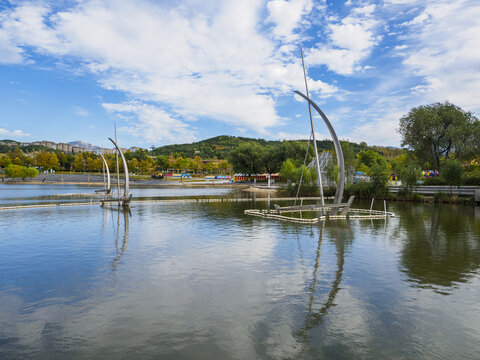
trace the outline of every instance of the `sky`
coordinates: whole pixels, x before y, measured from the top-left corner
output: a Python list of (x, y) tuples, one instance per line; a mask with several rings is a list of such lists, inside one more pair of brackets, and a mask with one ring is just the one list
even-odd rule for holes
[[(310, 130), (307, 103), (293, 93), (294, 89), (305, 92), (300, 47), (304, 50), (310, 96), (329, 118), (339, 138), (371, 145), (401, 146), (401, 138), (397, 131), (399, 119), (414, 107), (438, 102), (449, 101), (477, 115), (480, 109), (480, 0), (386, 0), (382, 1), (280, 0), (144, 0), (10, 1), (0, 0), (0, 138), (29, 142), (39, 140), (62, 142), (81, 140), (100, 146), (111, 147), (107, 138), (113, 135), (115, 121), (121, 147), (139, 146), (147, 148), (169, 144), (188, 143), (220, 135), (241, 136), (274, 140), (309, 138)], [(320, 118), (315, 116), (315, 131), (319, 139), (329, 138), (328, 130)]]

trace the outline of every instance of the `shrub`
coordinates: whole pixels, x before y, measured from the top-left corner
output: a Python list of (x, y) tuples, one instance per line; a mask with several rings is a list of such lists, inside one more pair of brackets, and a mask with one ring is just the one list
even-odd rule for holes
[(367, 182), (361, 181), (346, 187), (344, 196), (350, 196), (354, 195), (359, 198), (368, 198), (380, 195), (381, 196), (388, 195), (388, 188), (384, 187), (379, 187), (373, 182)]
[(452, 159), (447, 159), (444, 164), (442, 168), (441, 176), (447, 185), (460, 186), (462, 183), (464, 173), (463, 168), (461, 164), (458, 160)]
[(434, 177), (426, 178), (424, 180), (424, 185), (445, 185), (445, 184), (444, 180), (440, 177), (436, 176), (438, 177)]
[(421, 171), (419, 166), (413, 163), (411, 163), (406, 166), (400, 169), (400, 173), (399, 174), (402, 181), (403, 187), (403, 191), (405, 194), (410, 193), (415, 189), (417, 185), (417, 181), (421, 179)]
[(476, 177), (475, 176), (471, 177), (467, 177), (464, 179), (464, 183), (465, 185), (474, 186), (479, 186), (480, 184), (480, 177)]

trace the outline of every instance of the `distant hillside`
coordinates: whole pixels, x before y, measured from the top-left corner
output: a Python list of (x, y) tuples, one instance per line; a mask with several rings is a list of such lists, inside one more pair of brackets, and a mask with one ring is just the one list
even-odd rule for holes
[(21, 150), (23, 153), (27, 153), (44, 150), (51, 152), (53, 152), (53, 150), (41, 145), (22, 145), (22, 143), (13, 140), (3, 139), (5, 140), (0, 140), (0, 153), (6, 153), (10, 151), (15, 151), (13, 150), (17, 149)]
[(188, 144), (181, 144), (167, 145), (162, 147), (156, 148), (152, 151), (154, 155), (172, 155), (177, 156), (183, 154), (184, 157), (200, 156), (201, 158), (208, 159), (218, 158), (219, 159), (225, 159), (228, 153), (243, 143), (248, 142), (255, 142), (263, 146), (264, 146), (269, 142), (263, 139), (256, 139), (240, 137), (228, 136), (223, 135), (200, 141)]
[(86, 149), (89, 151), (96, 151), (99, 147), (82, 141), (81, 140), (75, 141), (74, 141), (67, 143), (73, 146), (81, 147)]
[[(203, 159), (225, 159), (228, 153), (243, 143), (250, 142), (254, 142), (263, 146), (270, 145), (274, 146), (279, 144), (283, 141), (270, 141), (263, 139), (257, 139), (222, 135), (201, 141), (188, 144), (182, 144), (168, 145), (156, 148), (151, 153), (156, 156), (161, 155), (190, 157), (199, 156)], [(402, 149), (382, 147), (370, 147), (363, 143), (362, 144), (350, 143), (355, 153), (359, 152), (366, 149), (373, 149), (389, 159), (394, 154), (397, 156), (402, 153)], [(317, 144), (319, 151), (328, 150), (332, 152), (334, 148), (332, 140), (317, 140)], [(307, 140), (297, 140), (303, 142)]]

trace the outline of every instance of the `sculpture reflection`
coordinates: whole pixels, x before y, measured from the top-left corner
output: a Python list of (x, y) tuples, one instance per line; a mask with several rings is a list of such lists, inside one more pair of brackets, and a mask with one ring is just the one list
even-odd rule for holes
[(336, 270), (333, 282), (323, 305), (319, 310), (314, 310), (315, 300), (318, 281), (318, 274), (320, 266), (321, 250), (324, 234), (326, 230), (326, 223), (324, 220), (321, 225), (319, 238), (316, 253), (312, 278), (312, 283), (309, 289), (309, 296), (308, 311), (305, 320), (305, 324), (303, 328), (296, 333), (302, 346), (300, 353), (298, 354), (298, 358), (301, 358), (305, 351), (308, 343), (310, 330), (321, 325), (324, 317), (330, 308), (335, 305), (335, 299), (340, 289), (340, 285), (343, 276), (345, 253), (345, 248), (347, 237), (353, 238), (353, 234), (347, 221), (329, 222), (328, 230), (335, 243), (336, 253)]
[[(113, 270), (115, 271), (118, 263), (124, 254), (127, 248), (128, 241), (129, 235), (129, 218), (131, 214), (130, 208), (126, 208), (118, 209), (117, 222), (117, 229), (115, 243), (116, 255), (112, 263)], [(123, 213), (123, 218), (124, 228), (121, 246), (119, 250), (120, 228), (120, 213)]]
[[(119, 262), (126, 251), (128, 243), (129, 235), (129, 219), (132, 215), (130, 208), (115, 208), (105, 207), (106, 215), (106, 221), (103, 222), (102, 229), (105, 225), (105, 222), (109, 223), (110, 212), (117, 213), (116, 222), (113, 222), (114, 227), (113, 231), (115, 240), (114, 242), (115, 246), (115, 256), (112, 262), (112, 267), (115, 272)], [(121, 225), (122, 223), (121, 218), (123, 218), (123, 233), (121, 230)]]

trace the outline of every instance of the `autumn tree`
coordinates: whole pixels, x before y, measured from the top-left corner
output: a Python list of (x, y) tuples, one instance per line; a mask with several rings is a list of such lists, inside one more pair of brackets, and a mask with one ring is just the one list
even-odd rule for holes
[(157, 166), (161, 168), (163, 170), (167, 170), (169, 167), (169, 160), (168, 156), (162, 155), (161, 156), (157, 156), (155, 161)]
[(75, 171), (79, 172), (83, 172), (85, 169), (84, 155), (81, 153), (79, 153), (75, 155), (75, 159), (73, 163), (73, 167)]
[(224, 160), (220, 160), (219, 164), (219, 168), (222, 170), (223, 174), (225, 174), (227, 170), (228, 169), (232, 166), (227, 162), (229, 161)]
[(139, 165), (139, 169), (142, 174), (147, 174), (151, 171), (154, 164), (152, 159), (149, 157), (148, 157), (145, 159), (140, 161)]
[(35, 157), (35, 163), (44, 170), (55, 169), (53, 170), (58, 170), (59, 168), (59, 161), (57, 156), (55, 153), (51, 153), (46, 151), (40, 151)]
[(0, 167), (5, 168), (12, 163), (12, 161), (10, 157), (4, 154), (0, 154)]
[(129, 164), (129, 169), (131, 172), (136, 173), (139, 171), (139, 162), (136, 158), (132, 158), (132, 159)]

